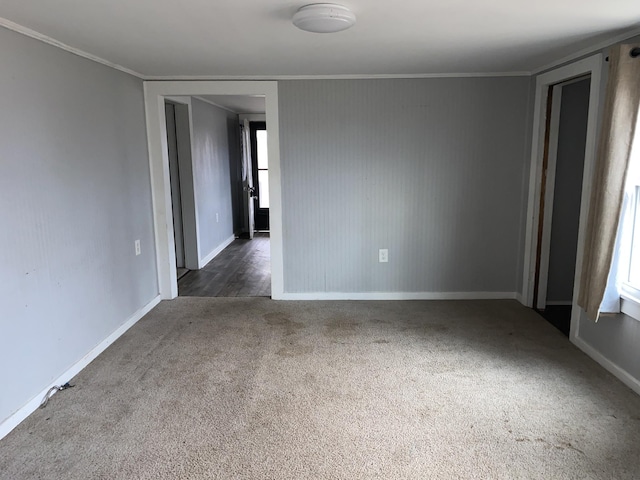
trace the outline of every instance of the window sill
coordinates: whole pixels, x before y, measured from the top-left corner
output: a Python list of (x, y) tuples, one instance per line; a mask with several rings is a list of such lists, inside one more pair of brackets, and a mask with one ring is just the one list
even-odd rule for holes
[(621, 311), (628, 316), (635, 319), (640, 321), (640, 291), (632, 287), (628, 287), (625, 285), (621, 293)]

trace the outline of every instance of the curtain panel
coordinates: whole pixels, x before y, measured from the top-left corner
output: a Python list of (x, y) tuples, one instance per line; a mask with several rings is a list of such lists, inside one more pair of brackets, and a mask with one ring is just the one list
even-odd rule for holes
[(632, 145), (636, 128), (640, 103), (640, 57), (633, 57), (630, 52), (639, 45), (624, 44), (612, 48), (609, 55), (609, 74), (593, 180), (586, 234), (579, 293), (577, 302), (592, 320), (597, 321), (611, 268), (619, 226)]

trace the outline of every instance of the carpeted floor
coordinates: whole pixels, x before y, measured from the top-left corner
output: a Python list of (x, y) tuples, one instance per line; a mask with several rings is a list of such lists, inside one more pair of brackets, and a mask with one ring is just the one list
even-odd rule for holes
[(536, 313), (510, 301), (423, 302), (278, 302), (260, 298), (182, 298), (162, 303), (75, 378), (75, 388), (54, 395), (46, 408), (37, 411), (0, 443), (0, 479), (401, 479), (450, 478), (507, 479), (628, 479), (640, 477), (640, 398), (570, 344), (565, 337)]

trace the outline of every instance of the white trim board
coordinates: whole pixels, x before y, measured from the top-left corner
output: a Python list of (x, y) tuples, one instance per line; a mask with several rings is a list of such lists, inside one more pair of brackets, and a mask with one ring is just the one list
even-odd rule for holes
[(311, 292), (309, 293), (284, 293), (280, 299), (285, 300), (475, 300), (498, 299), (517, 299), (518, 294), (515, 292)]
[(22, 407), (11, 415), (0, 424), (0, 440), (8, 434), (32, 413), (38, 409), (44, 397), (54, 385), (62, 385), (70, 380), (88, 365), (130, 328), (142, 318), (157, 305), (158, 305), (162, 298), (158, 295), (147, 304), (137, 311), (123, 324), (119, 327), (110, 335), (92, 349), (77, 362), (68, 369)]
[(512, 72), (489, 72), (447, 73), (381, 74), (340, 74), (318, 75), (179, 75), (157, 76), (147, 76), (144, 80), (151, 81), (185, 81), (194, 80), (217, 81), (227, 81), (231, 80), (240, 81), (266, 81), (289, 80), (314, 80), (377, 79), (413, 79), (436, 78), (474, 78), (497, 77), (509, 77), (530, 76), (533, 74), (528, 71), (514, 71)]
[(623, 292), (621, 300), (621, 312), (633, 319), (640, 321), (640, 302), (624, 293)]
[(260, 122), (266, 122), (266, 115), (263, 113), (243, 113), (238, 115), (239, 117), (239, 124), (243, 124), (244, 120)]
[(540, 270), (538, 284), (538, 292), (537, 303), (534, 307), (543, 310), (546, 304), (551, 247), (552, 222), (555, 192), (555, 181), (557, 166), (557, 158), (559, 139), (559, 135), (560, 115), (561, 111), (563, 83), (552, 86), (553, 97), (549, 127), (550, 132), (549, 140), (545, 188), (545, 198), (544, 203), (540, 261)]
[(144, 79), (143, 75), (126, 67), (116, 64), (97, 56), (66, 44), (48, 36), (3, 18), (0, 18), (0, 26), (12, 31), (19, 33), (61, 49), (73, 54), (101, 64), (142, 79)]
[(166, 141), (166, 127), (164, 109), (164, 98), (172, 96), (227, 95), (261, 95), (265, 97), (269, 157), (270, 167), (270, 197), (271, 283), (272, 298), (279, 299), (284, 291), (284, 274), (282, 228), (282, 215), (278, 99), (278, 82), (225, 81), (155, 81), (144, 83), (145, 108), (152, 194), (157, 268), (160, 293), (164, 300), (177, 297), (177, 275), (175, 257), (170, 185)]
[(235, 240), (235, 235), (231, 235), (230, 237), (225, 240), (209, 254), (205, 257), (199, 260), (199, 270), (205, 266), (218, 255), (228, 246)]
[(626, 371), (610, 360), (602, 355), (599, 351), (594, 348), (581, 338), (577, 336), (571, 339), (572, 343), (621, 381), (635, 392), (640, 395), (640, 381)]

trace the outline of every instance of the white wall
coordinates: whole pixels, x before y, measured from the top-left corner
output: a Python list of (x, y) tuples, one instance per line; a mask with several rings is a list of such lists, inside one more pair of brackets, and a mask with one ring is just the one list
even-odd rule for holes
[[(142, 84), (138, 79), (13, 32), (0, 28), (0, 162), (0, 293), (0, 376), (3, 385), (0, 397), (0, 423), (22, 407), (157, 296), (158, 292)], [(141, 239), (142, 254), (135, 257), (134, 242)]]
[(236, 187), (239, 150), (238, 115), (192, 97), (192, 122), (193, 133), (192, 154), (195, 198), (200, 260), (205, 259), (234, 235), (234, 208), (242, 208), (237, 204), (239, 197), (232, 186)]
[[(528, 154), (530, 78), (522, 77), (395, 80), (320, 80), (279, 82), (285, 279), (286, 293), (331, 292), (517, 292), (519, 284), (523, 213), (523, 177)], [(378, 248), (389, 248), (389, 264), (378, 263)]]

